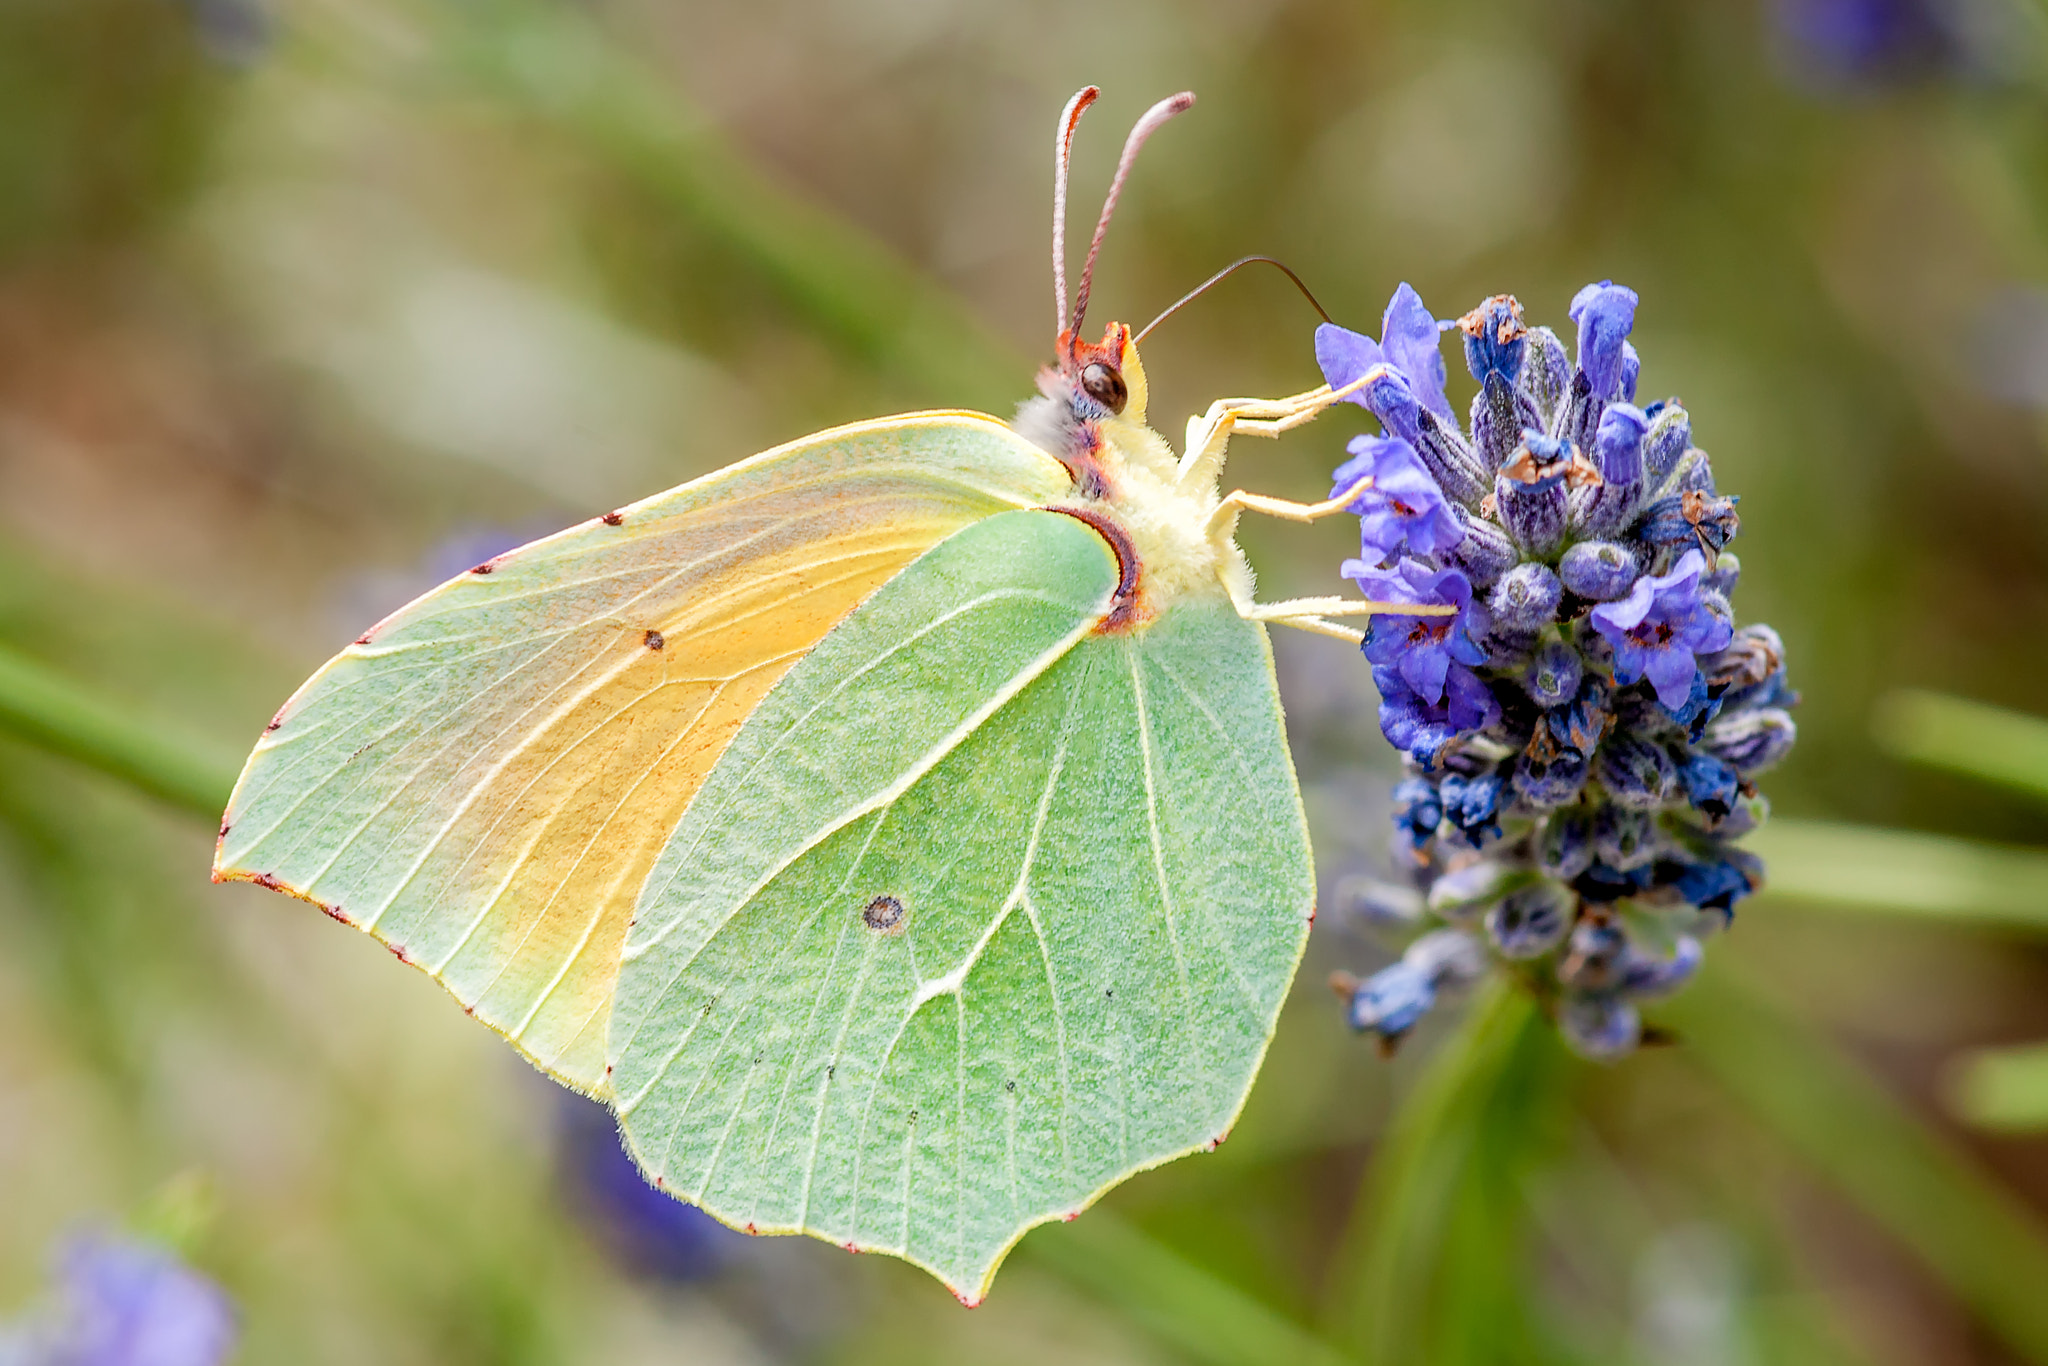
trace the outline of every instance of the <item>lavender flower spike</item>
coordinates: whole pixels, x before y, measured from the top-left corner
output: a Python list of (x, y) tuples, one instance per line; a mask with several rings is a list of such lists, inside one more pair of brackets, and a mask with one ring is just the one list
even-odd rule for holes
[[(1476, 393), (1469, 435), (1424, 397), (1423, 362), (1393, 355), (1396, 335), (1435, 351), (1419, 301), (1397, 296), (1383, 344), (1325, 328), (1321, 354), (1333, 385), (1352, 377), (1391, 435), (1359, 438), (1338, 477), (1340, 490), (1373, 472), (1374, 495), (1355, 497), (1363, 551), (1342, 570), (1378, 601), (1450, 606), (1448, 616), (1378, 615), (1365, 636), (1384, 735), (1403, 756), (1388, 857), (1413, 890), (1391, 932), (1419, 934), (1400, 961), (1365, 982), (1344, 978), (1351, 1025), (1391, 1047), (1432, 1005), (1446, 982), (1492, 968), (1535, 994), (1570, 1047), (1591, 1058), (1617, 1060), (1649, 1036), (1641, 1010), (1684, 985), (1703, 958), (1702, 933), (1729, 925), (1737, 902), (1762, 883), (1762, 862), (1735, 843), (1768, 815), (1753, 778), (1784, 757), (1797, 738), (1783, 641), (1759, 622), (1733, 630), (1740, 565), (1723, 548), (1738, 530), (1733, 498), (1718, 492), (1707, 452), (1692, 446), (1692, 421), (1676, 399), (1634, 407), (1640, 360), (1628, 340), (1637, 303), (1634, 292), (1605, 281), (1582, 290), (1572, 305), (1580, 341), (1577, 367), (1550, 328), (1528, 326), (1512, 296), (1495, 294), (1459, 320)], [(1472, 962), (1441, 976), (1439, 950)]]
[(1695, 657), (1725, 649), (1734, 636), (1730, 621), (1712, 611), (1702, 596), (1699, 580), (1706, 568), (1703, 554), (1693, 549), (1682, 556), (1671, 574), (1639, 578), (1627, 598), (1594, 608), (1589, 615), (1594, 626), (1613, 648), (1615, 680), (1625, 685), (1647, 677), (1664, 707), (1676, 711), (1685, 706), (1697, 669)]

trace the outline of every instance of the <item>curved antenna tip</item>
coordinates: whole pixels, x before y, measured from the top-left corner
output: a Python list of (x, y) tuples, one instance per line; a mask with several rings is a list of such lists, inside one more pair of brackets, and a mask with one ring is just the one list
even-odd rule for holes
[(1196, 97), (1192, 91), (1183, 91), (1157, 102), (1138, 119), (1127, 138), (1093, 235), (1077, 289), (1069, 330), (1077, 337), (1085, 315), (1092, 287), (1093, 272), (1102, 243), (1122, 191), (1139, 151), (1160, 126), (1192, 107)]
[(1056, 302), (1055, 333), (1065, 326), (1069, 305), (1065, 268), (1065, 235), (1070, 160), (1072, 142), (1081, 117), (1100, 95), (1100, 87), (1089, 85), (1074, 93), (1061, 112), (1056, 128), (1055, 169), (1052, 238), (1052, 265)]

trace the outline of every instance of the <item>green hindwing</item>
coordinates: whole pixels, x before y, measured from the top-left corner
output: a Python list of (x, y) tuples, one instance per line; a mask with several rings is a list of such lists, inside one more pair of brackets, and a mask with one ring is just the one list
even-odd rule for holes
[(638, 900), (611, 1026), (612, 1081), (629, 1147), (662, 1187), (751, 1232), (798, 1232), (907, 1258), (978, 1303), (1005, 1252), (1032, 1225), (1073, 1214), (1132, 1173), (1220, 1142), (1244, 1102), (1304, 945), (1314, 898), (1310, 855), (1263, 628), (1240, 618), (1222, 594), (1182, 599), (1145, 630), (1097, 634), (1118, 574), (1108, 546), (1081, 522), (1045, 511), (1000, 514), (954, 535), (892, 580), (788, 673), (735, 738), (660, 856)]

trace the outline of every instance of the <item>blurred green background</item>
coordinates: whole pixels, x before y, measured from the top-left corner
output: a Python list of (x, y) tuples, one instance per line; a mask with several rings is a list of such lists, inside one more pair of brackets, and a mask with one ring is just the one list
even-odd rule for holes
[[(241, 1304), (249, 1363), (1096, 1362), (2048, 1363), (2048, 1060), (2048, 817), (2048, 617), (2048, 12), (2025, 0), (1556, 0), (991, 3), (986, 0), (759, 0), (747, 7), (631, 0), (0, 0), (0, 1318), (38, 1295), (53, 1239), (97, 1220), (172, 1241)], [(1241, 253), (1285, 258), (1344, 322), (1367, 330), (1401, 279), (1447, 316), (1503, 290), (1558, 329), (1578, 285), (1610, 277), (1637, 288), (1645, 397), (1680, 394), (1743, 516), (1741, 617), (1779, 628), (1805, 699), (1795, 758), (1770, 778), (1772, 890), (1745, 907), (1699, 984), (1655, 1015), (1680, 1041), (1607, 1068), (1571, 1061), (1521, 1002), (1487, 995), (1429, 1022), (1391, 1063), (1348, 1035), (1321, 978), (1385, 960), (1363, 929), (1326, 915), (1245, 1120), (1222, 1150), (1134, 1179), (1081, 1221), (1031, 1233), (979, 1311), (896, 1262), (674, 1222), (648, 1232), (610, 1186), (608, 1136), (421, 975), (298, 903), (205, 880), (215, 810), (239, 757), (296, 682), (368, 622), (487, 553), (827, 424), (918, 405), (1011, 409), (1047, 352), (1048, 138), (1061, 101), (1088, 81), (1106, 89), (1076, 148), (1075, 234), (1083, 234), (1130, 117), (1183, 86), (1202, 102), (1151, 144), (1104, 254), (1094, 316), (1139, 322)], [(1325, 887), (1376, 859), (1391, 772), (1365, 664), (1337, 641), (1277, 642)], [(1311, 387), (1311, 313), (1276, 276), (1242, 275), (1175, 319), (1147, 345), (1154, 424), (1172, 435), (1213, 397)], [(1277, 444), (1240, 440), (1231, 480), (1282, 497), (1319, 497), (1358, 416), (1336, 415)], [(1247, 524), (1268, 595), (1334, 592), (1351, 531)]]

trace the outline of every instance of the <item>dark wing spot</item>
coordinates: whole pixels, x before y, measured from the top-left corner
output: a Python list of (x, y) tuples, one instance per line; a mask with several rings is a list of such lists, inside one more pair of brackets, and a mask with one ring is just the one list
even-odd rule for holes
[(882, 932), (893, 932), (900, 928), (907, 914), (903, 903), (895, 896), (884, 895), (873, 898), (862, 911), (862, 918), (869, 928)]
[(624, 519), (623, 511), (614, 510), (603, 514), (601, 519), (604, 524), (615, 527), (621, 525)]
[(650, 651), (661, 651), (665, 645), (665, 638), (661, 632), (651, 628), (644, 631), (643, 642)]
[(1006, 1090), (1013, 1093), (1016, 1089), (1016, 1083), (1014, 1080), (1006, 1081)]
[(487, 575), (493, 572), (495, 567), (495, 561), (486, 561), (472, 568), (471, 573), (477, 575)]

